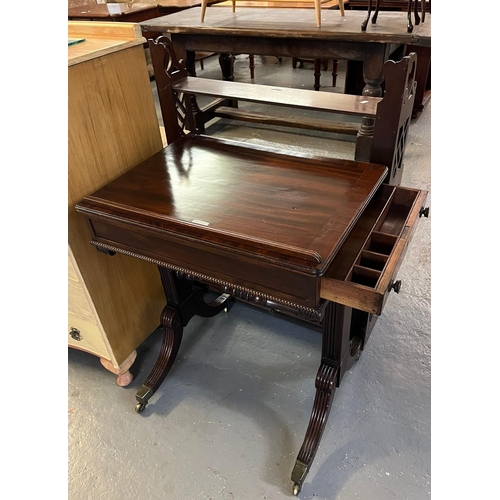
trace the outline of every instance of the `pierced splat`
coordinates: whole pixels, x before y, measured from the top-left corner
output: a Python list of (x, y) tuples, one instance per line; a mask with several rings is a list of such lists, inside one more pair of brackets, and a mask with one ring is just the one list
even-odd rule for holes
[(169, 144), (191, 131), (199, 131), (195, 124), (194, 113), (197, 109), (196, 100), (195, 102), (191, 96), (187, 96), (183, 93), (172, 90), (172, 84), (179, 79), (185, 78), (188, 74), (185, 68), (185, 63), (183, 59), (178, 60), (175, 54), (172, 43), (169, 38), (162, 36), (155, 40), (151, 39), (148, 42), (152, 59), (160, 104), (161, 108), (167, 112), (169, 116), (176, 116), (178, 120), (164, 120), (164, 124), (166, 137)]

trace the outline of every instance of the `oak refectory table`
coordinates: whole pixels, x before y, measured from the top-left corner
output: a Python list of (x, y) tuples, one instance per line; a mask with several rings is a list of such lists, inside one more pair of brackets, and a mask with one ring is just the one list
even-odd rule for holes
[[(412, 33), (407, 33), (407, 20), (405, 12), (385, 12), (374, 25), (370, 24), (365, 32), (360, 27), (367, 14), (361, 11), (348, 11), (343, 18), (337, 10), (323, 10), (321, 27), (316, 27), (312, 10), (306, 9), (240, 8), (233, 13), (230, 7), (212, 8), (203, 23), (200, 19), (200, 9), (194, 8), (148, 20), (140, 23), (145, 39), (154, 38), (159, 32), (168, 34), (174, 45), (177, 57), (184, 58), (188, 74), (196, 77), (195, 62), (195, 51), (215, 52), (220, 54), (219, 59), (224, 80), (233, 81), (234, 54), (247, 54), (306, 59), (335, 59), (362, 62), (364, 86), (362, 95), (382, 98), (383, 66), (388, 59), (400, 60), (403, 56), (407, 47), (431, 47), (431, 15), (427, 15), (425, 22), (414, 27)], [(373, 118), (365, 117), (362, 121), (363, 128), (372, 128), (374, 124)], [(416, 80), (422, 88), (419, 72), (426, 67), (418, 66)]]
[[(385, 166), (348, 160), (330, 159), (303, 154), (289, 155), (275, 149), (191, 133), (176, 140), (164, 149), (81, 201), (76, 208), (87, 219), (92, 243), (99, 251), (113, 255), (117, 252), (158, 266), (167, 301), (160, 318), (164, 334), (159, 356), (150, 374), (137, 394), (137, 412), (141, 413), (172, 367), (182, 339), (183, 329), (194, 315), (210, 317), (228, 308), (234, 299), (307, 321), (322, 332), (322, 353), (316, 380), (316, 394), (309, 424), (291, 476), (294, 494), (298, 494), (318, 448), (336, 388), (360, 354), (391, 290), (400, 291), (396, 275), (419, 217), (428, 213), (424, 205), (427, 192), (382, 183), (388, 170)], [(207, 291), (218, 297), (210, 303), (204, 301)]]

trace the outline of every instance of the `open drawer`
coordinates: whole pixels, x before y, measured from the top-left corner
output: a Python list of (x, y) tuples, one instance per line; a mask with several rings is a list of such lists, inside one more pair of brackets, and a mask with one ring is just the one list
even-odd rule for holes
[(399, 292), (399, 283), (395, 279), (420, 216), (429, 212), (423, 209), (428, 192), (384, 184), (378, 190), (325, 273), (321, 278), (320, 289), (321, 298), (335, 302), (376, 315), (380, 315), (388, 295), (392, 288)]

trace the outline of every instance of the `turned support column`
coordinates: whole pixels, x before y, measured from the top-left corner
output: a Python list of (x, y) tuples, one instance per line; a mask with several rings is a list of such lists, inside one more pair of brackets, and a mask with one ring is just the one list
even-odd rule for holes
[[(193, 125), (197, 132), (201, 133), (205, 133), (205, 126), (201, 111), (197, 102), (195, 95), (190, 95), (186, 97), (189, 99), (192, 112), (193, 119), (194, 121)], [(189, 51), (189, 50), (185, 52), (185, 62), (186, 70), (189, 76), (196, 77), (195, 51)]]
[(221, 68), (223, 80), (228, 81), (234, 81), (234, 55), (230, 53), (220, 53), (219, 58), (219, 63)]
[[(367, 53), (363, 65), (363, 77), (365, 84), (362, 93), (363, 96), (376, 97), (382, 97), (383, 94), (381, 85), (383, 81), (383, 76), (382, 71), (386, 58), (384, 47), (373, 50)], [(375, 125), (375, 119), (371, 117), (363, 117), (357, 137), (355, 155), (355, 161), (370, 161), (371, 155), (371, 148)]]

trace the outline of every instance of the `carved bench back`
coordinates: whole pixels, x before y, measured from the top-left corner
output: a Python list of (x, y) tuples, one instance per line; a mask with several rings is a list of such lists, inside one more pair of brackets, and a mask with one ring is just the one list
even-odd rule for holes
[(385, 95), (378, 105), (370, 158), (371, 162), (385, 165), (389, 167), (389, 178), (387, 182), (394, 185), (400, 185), (402, 173), (402, 162), (406, 144), (406, 140), (412, 114), (417, 83), (415, 80), (417, 60), (417, 54), (411, 53), (398, 62), (390, 60), (384, 64)]
[(160, 36), (155, 40), (149, 38), (148, 43), (151, 54), (159, 100), (164, 120), (165, 133), (169, 144), (185, 134), (190, 130), (194, 130), (190, 97), (183, 94), (179, 94), (172, 89), (172, 83), (187, 76), (183, 58), (178, 61), (172, 43), (168, 37), (164, 36)]

